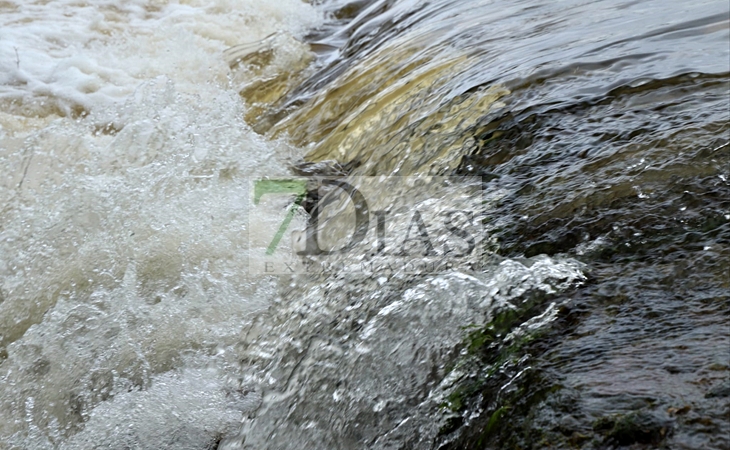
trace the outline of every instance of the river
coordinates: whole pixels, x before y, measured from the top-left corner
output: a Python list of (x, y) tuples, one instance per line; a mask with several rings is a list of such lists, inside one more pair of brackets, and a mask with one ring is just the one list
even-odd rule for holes
[[(721, 449), (730, 446), (730, 12), (727, 1), (607, 0), (602, 1), (406, 0), (239, 0), (9, 0), (0, 2), (0, 170), (0, 281), (0, 449), (404, 449), (622, 448)], [(277, 227), (292, 198), (264, 210), (254, 192), (257, 181), (334, 175), (366, 192), (368, 203), (397, 211), (384, 233), (408, 236), (414, 224), (425, 235), (410, 199), (438, 214), (455, 207), (477, 209), (479, 261), (430, 271), (390, 270), (382, 274), (336, 271), (269, 274), (251, 269), (269, 260), (253, 243)], [(302, 225), (310, 217), (300, 212), (291, 223)]]

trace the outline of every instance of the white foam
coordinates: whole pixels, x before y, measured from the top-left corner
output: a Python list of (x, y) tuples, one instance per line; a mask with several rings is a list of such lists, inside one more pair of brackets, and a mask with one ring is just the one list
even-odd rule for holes
[(267, 1), (40, 1), (0, 2), (0, 133), (0, 170), (7, 175), (0, 183), (0, 337), (8, 355), (0, 366), (0, 447), (23, 449), (64, 448), (137, 448), (201, 448), (230, 431), (255, 403), (236, 379), (237, 344), (254, 316), (268, 305), (275, 292), (270, 280), (251, 279), (246, 274), (248, 176), (286, 174), (287, 161), (300, 153), (282, 141), (266, 141), (244, 123), (245, 104), (230, 83), (222, 51), (230, 46), (259, 39), (280, 30), (298, 38), (321, 19), (317, 10), (297, 0)]
[(310, 6), (298, 0), (265, 1), (201, 0), (170, 2), (155, 0), (103, 0), (90, 2), (76, 0), (40, 1), (12, 0), (0, 6), (0, 97), (4, 104), (25, 115), (70, 114), (75, 111), (88, 110), (124, 99), (142, 82), (160, 75), (167, 75), (184, 92), (198, 92), (200, 86), (209, 83), (225, 86), (228, 75), (228, 66), (220, 55), (227, 47), (260, 39), (280, 30), (299, 37), (321, 20), (319, 14)]

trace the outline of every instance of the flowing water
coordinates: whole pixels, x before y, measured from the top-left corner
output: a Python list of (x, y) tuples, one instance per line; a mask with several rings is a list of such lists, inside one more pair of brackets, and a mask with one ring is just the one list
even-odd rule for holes
[[(607, 0), (602, 2), (342, 0), (320, 2), (244, 0), (8, 0), (0, 4), (0, 220), (0, 449), (215, 449), (728, 448), (730, 438), (730, 12), (725, 1)], [(471, 176), (481, 180), (484, 209), (483, 265), (428, 274), (391, 273), (386, 276), (338, 273), (270, 277), (250, 273), (250, 179), (335, 172), (344, 176)], [(458, 182), (432, 194), (450, 201), (464, 196)], [(384, 202), (400, 192), (382, 192)]]

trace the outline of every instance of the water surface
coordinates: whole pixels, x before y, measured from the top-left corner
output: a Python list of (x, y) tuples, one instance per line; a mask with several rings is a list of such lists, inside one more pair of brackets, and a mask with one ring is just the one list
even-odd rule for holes
[[(730, 145), (730, 13), (726, 2), (608, 1), (327, 1), (320, 3), (112, 1), (0, 2), (0, 166), (7, 175), (0, 184), (0, 447), (12, 449), (166, 448), (377, 449), (440, 448), (724, 448), (730, 445)], [(249, 179), (328, 170), (334, 166), (350, 175), (467, 175), (481, 177), (486, 203), (485, 268), (425, 275), (256, 277), (247, 271)], [(445, 199), (459, 194), (458, 186), (440, 193)]]

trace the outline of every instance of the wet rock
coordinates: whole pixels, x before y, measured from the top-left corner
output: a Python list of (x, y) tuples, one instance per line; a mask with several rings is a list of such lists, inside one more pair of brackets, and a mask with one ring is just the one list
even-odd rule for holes
[(659, 417), (652, 413), (645, 411), (638, 411), (622, 415), (606, 416), (599, 419), (594, 423), (594, 431), (605, 436), (607, 443), (625, 446), (635, 444), (651, 444), (656, 445), (666, 438), (672, 429), (672, 423)]
[(571, 415), (566, 415), (558, 421), (558, 430), (567, 436), (571, 436), (575, 433), (580, 430), (581, 426), (579, 422), (576, 418)]

